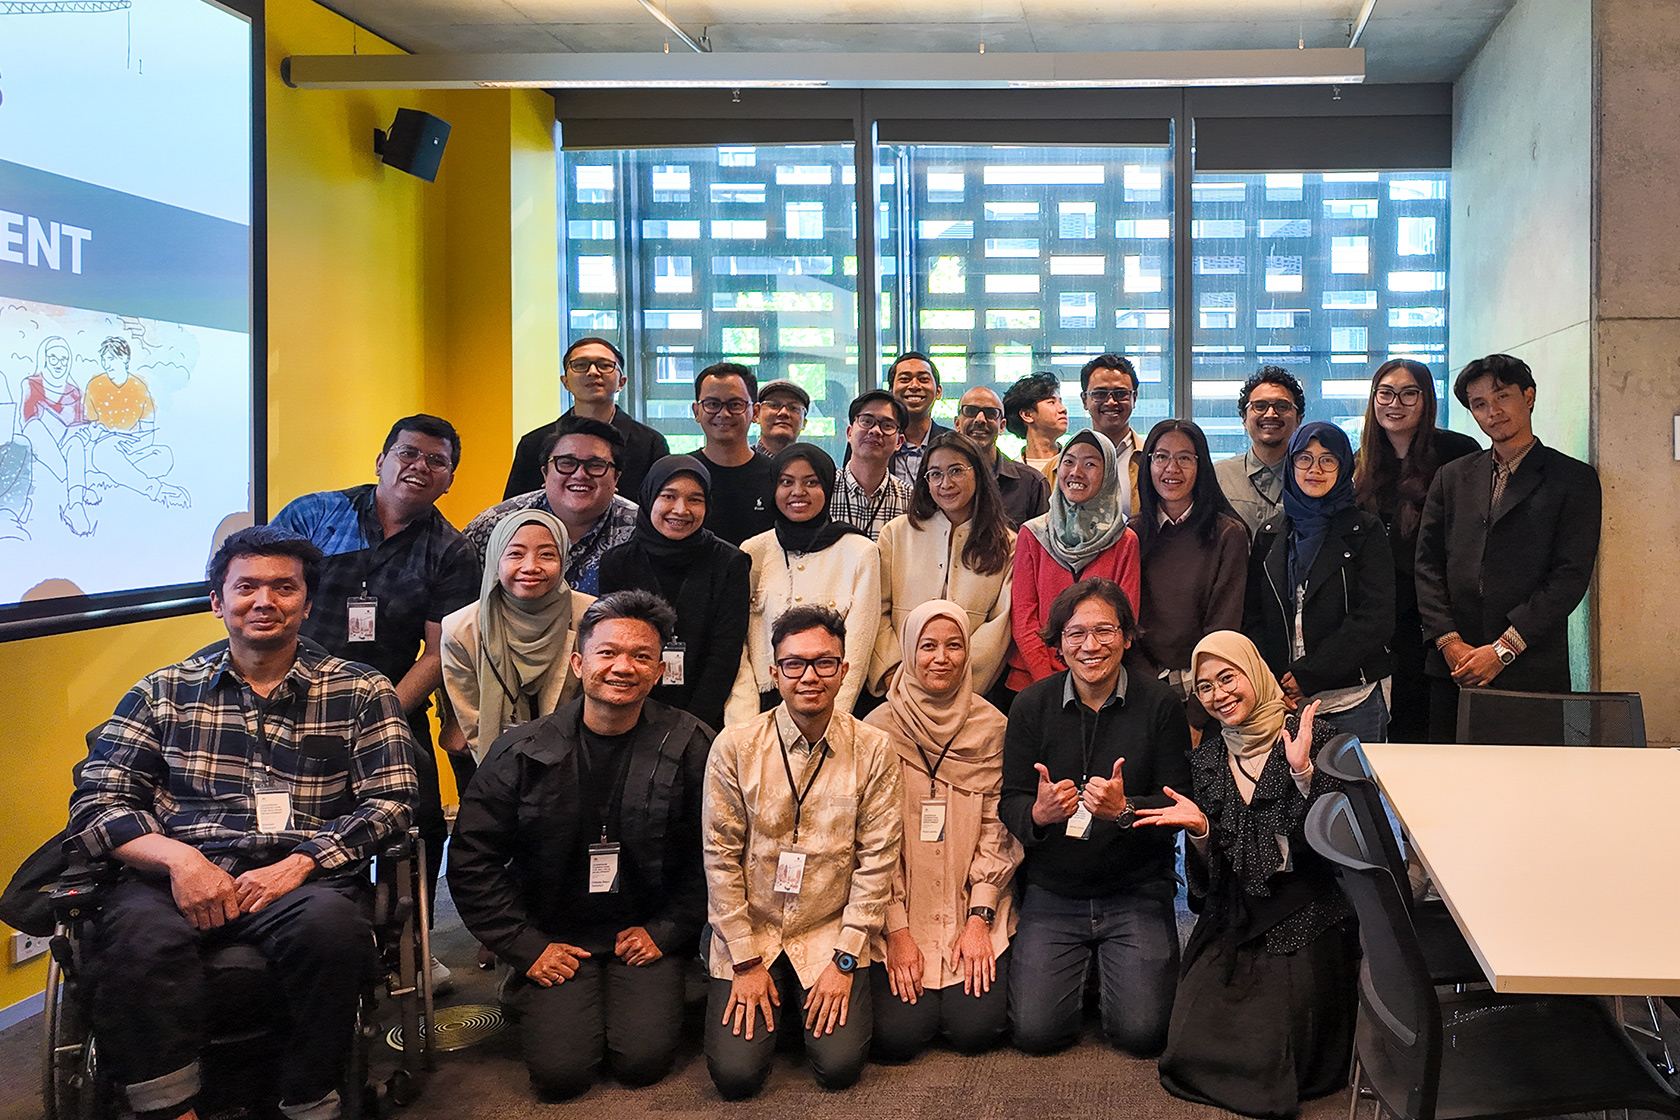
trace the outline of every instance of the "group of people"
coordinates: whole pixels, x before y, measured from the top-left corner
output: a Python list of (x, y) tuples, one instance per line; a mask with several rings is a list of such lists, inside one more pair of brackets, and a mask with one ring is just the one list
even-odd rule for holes
[[(824, 1088), (852, 1085), (867, 1060), (906, 1061), (938, 1038), (966, 1053), (1004, 1042), (1041, 1054), (1077, 1040), (1089, 989), (1109, 1043), (1158, 1061), (1172, 1093), (1254, 1116), (1282, 1116), (1347, 1082), (1358, 950), (1350, 909), (1300, 831), (1310, 801), (1335, 785), (1312, 762), (1332, 734), (1450, 740), (1458, 687), (1568, 688), (1567, 615), (1584, 594), (1598, 544), (1597, 474), (1533, 438), (1533, 373), (1505, 354), (1470, 362), (1453, 385), (1493, 448), (1437, 428), (1435, 384), (1426, 366), (1393, 360), (1375, 371), (1358, 455), (1340, 426), (1305, 422), (1302, 386), (1282, 368), (1262, 367), (1238, 395), (1250, 449), (1216, 465), (1196, 423), (1167, 418), (1142, 436), (1129, 426), (1141, 385), (1127, 358), (1103, 354), (1080, 372), (1090, 427), (1073, 435), (1053, 375), (963, 393), (952, 431), (932, 419), (943, 389), (932, 359), (907, 353), (849, 407), (844, 463), (798, 438), (810, 398), (800, 386), (719, 362), (695, 378), (701, 448), (682, 456), (616, 406), (625, 363), (605, 339), (581, 339), (563, 359), (574, 409), (520, 441), (504, 499), (457, 533), (435, 506), (461, 463), (460, 438), (437, 416), (397, 420), (375, 462), (378, 483), (297, 498), (268, 524), (230, 536), (211, 564), (212, 602), (230, 637), (137, 684), (99, 735), (72, 802), (71, 842), (127, 865), (133, 889), (102, 915), (101, 953), (123, 962), (96, 986), (105, 1058), (146, 1120), (189, 1115), (196, 1086), (193, 953), (206, 940), (235, 936), (281, 953), (288, 998), (311, 999), (367, 962), (328, 939), (357, 917), (349, 871), (413, 818), (435, 865), (445, 839), (428, 705), (463, 794), (448, 854), (450, 893), (467, 927), (507, 970), (503, 990), (537, 1091), (570, 1098), (604, 1075), (643, 1085), (670, 1071), (680, 1038), (684, 966), (698, 955), (710, 977), (704, 1055), (724, 1098), (757, 1093), (778, 1043), (797, 1037)], [(310, 1021), (280, 1068), (281, 1108), (293, 1120), (335, 1116), (337, 1057)], [(1179, 831), (1200, 919), (1182, 952), (1174, 912)], [(1023, 463), (998, 451), (1003, 428), (1027, 439)]]

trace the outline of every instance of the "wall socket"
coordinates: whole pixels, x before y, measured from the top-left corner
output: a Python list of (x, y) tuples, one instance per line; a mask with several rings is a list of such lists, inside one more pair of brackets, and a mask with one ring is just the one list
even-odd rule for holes
[(35, 937), (22, 932), (13, 932), (11, 939), (11, 960), (13, 964), (20, 964), (48, 952), (50, 945), (50, 937)]

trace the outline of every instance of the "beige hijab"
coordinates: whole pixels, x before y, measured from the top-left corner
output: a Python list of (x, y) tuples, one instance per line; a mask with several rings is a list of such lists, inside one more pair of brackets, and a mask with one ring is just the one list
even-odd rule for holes
[[(567, 673), (574, 621), (572, 617), (572, 592), (563, 575), (569, 545), (564, 525), (550, 513), (533, 509), (509, 513), (494, 526), (487, 546), (478, 609), (479, 639), (477, 672), (480, 742), (486, 747), (517, 719), (518, 696), (539, 696), (552, 675)], [(516, 532), (526, 524), (540, 524), (553, 535), (561, 556), (562, 574), (555, 588), (538, 600), (525, 601), (508, 594), (499, 581), (500, 560)]]
[[(938, 763), (938, 778), (958, 789), (977, 794), (993, 793), (1001, 782), (1001, 761), (1006, 720), (996, 708), (974, 693), (971, 664), (965, 670), (958, 687), (942, 697), (929, 692), (916, 672), (916, 647), (926, 626), (936, 618), (947, 618), (959, 626), (966, 646), (970, 638), (967, 611), (955, 602), (938, 598), (921, 604), (908, 614), (900, 637), (902, 664), (888, 691), (884, 720), (870, 720), (887, 729), (900, 756), (925, 773), (929, 762)], [(937, 761), (949, 743), (943, 764)]]
[(1215, 657), (1231, 663), (1250, 680), (1256, 695), (1256, 705), (1243, 723), (1222, 728), (1228, 754), (1240, 759), (1250, 759), (1264, 755), (1276, 745), (1284, 726), (1286, 708), (1281, 687), (1250, 639), (1237, 632), (1227, 630), (1210, 633), (1195, 646), (1192, 655), (1192, 679), (1200, 679), (1201, 661), (1206, 657)]

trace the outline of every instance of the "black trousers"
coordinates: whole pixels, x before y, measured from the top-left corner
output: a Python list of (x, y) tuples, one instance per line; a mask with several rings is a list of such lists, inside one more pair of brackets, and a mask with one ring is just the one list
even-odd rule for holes
[(684, 1014), (682, 960), (668, 955), (645, 966), (628, 966), (613, 955), (598, 955), (582, 960), (578, 971), (570, 980), (545, 988), (514, 972), (503, 987), (502, 1001), (519, 1024), (523, 1054), (534, 1088), (547, 1098), (570, 1098), (585, 1092), (600, 1076), (604, 1062), (608, 1074), (624, 1084), (641, 1087), (661, 1080), (671, 1070), (679, 1044)]
[(758, 1094), (768, 1076), (779, 1039), (790, 1032), (799, 1030), (817, 1085), (826, 1090), (847, 1089), (857, 1082), (868, 1053), (873, 1030), (870, 984), (864, 971), (855, 972), (846, 1024), (821, 1037), (804, 1028), (806, 992), (787, 957), (781, 956), (770, 967), (781, 1005), (776, 1009), (775, 1029), (765, 1031), (761, 1016), (751, 1041), (736, 1035), (722, 1021), (732, 987), (731, 980), (711, 979), (706, 1015), (704, 1047), (708, 1068), (721, 1095), (728, 1100), (741, 1100)]
[(879, 1060), (899, 1063), (914, 1058), (941, 1036), (954, 1050), (964, 1054), (980, 1054), (1002, 1044), (1008, 1031), (1008, 952), (997, 959), (997, 975), (988, 992), (980, 995), (968, 995), (960, 981), (941, 989), (925, 990), (913, 1005), (892, 994), (885, 964), (877, 963), (870, 967), (874, 1021), (873, 1055)]
[(127, 878), (111, 888), (92, 927), (93, 1026), (103, 1057), (137, 1113), (177, 1115), (190, 1106), (199, 1089), (198, 1058), (207, 1040), (206, 1022), (218, 1018), (202, 957), (203, 951), (232, 943), (252, 944), (269, 961), (290, 1022), (288, 1039), (276, 1068), (281, 1103), (308, 1104), (335, 1092), (343, 1081), (361, 993), (377, 975), (378, 964), (368, 912), (368, 889), (359, 879), (308, 881), (260, 911), (209, 931), (196, 931), (175, 906), (167, 879)]
[(1457, 741), (1457, 712), (1460, 687), (1450, 678), (1430, 676), (1429, 681), (1429, 741), (1433, 743), (1453, 743)]

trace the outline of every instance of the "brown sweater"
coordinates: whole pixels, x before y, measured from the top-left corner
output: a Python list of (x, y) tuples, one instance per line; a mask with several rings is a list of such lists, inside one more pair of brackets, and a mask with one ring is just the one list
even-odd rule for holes
[[(1247, 573), (1249, 538), (1242, 521), (1222, 516), (1216, 546), (1209, 549), (1189, 527), (1169, 523), (1158, 529), (1141, 561), (1141, 598), (1139, 622), (1143, 633), (1135, 651), (1152, 676), (1164, 669), (1188, 671), (1194, 645), (1208, 633), (1222, 629), (1241, 630)], [(1200, 726), (1203, 714), (1193, 701), (1189, 706), (1193, 724)]]

